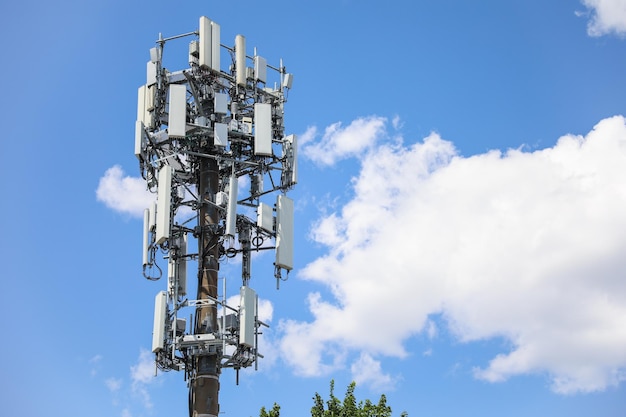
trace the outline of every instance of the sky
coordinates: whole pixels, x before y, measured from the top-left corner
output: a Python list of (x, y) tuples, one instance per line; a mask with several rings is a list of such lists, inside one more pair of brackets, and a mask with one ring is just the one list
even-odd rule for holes
[[(237, 385), (232, 369), (222, 371), (220, 397), (221, 411), (226, 416), (254, 416), (276, 402), (285, 416), (308, 415), (315, 391), (327, 398), (330, 379), (334, 379), (338, 398), (354, 380), (357, 398), (377, 400), (383, 392), (396, 417), (404, 410), (411, 416), (624, 416), (626, 410), (626, 0), (499, 1), (426, 0), (373, 2), (348, 0), (304, 2), (242, 0), (234, 4), (213, 1), (163, 2), (22, 1), (0, 3), (0, 37), (4, 40), (0, 76), (3, 159), (0, 170), (3, 298), (0, 308), (5, 323), (0, 350), (0, 410), (3, 415), (150, 417), (187, 415), (187, 389), (182, 373), (155, 373), (151, 345), (153, 298), (166, 284), (144, 280), (141, 269), (142, 213), (148, 202), (133, 149), (138, 87), (145, 83), (145, 64), (157, 39), (195, 31), (202, 15), (220, 24), (222, 44), (233, 46), (236, 34), (246, 35), (249, 55), (253, 47), (274, 66), (281, 60), (295, 79), (285, 108), (286, 132), (298, 135), (299, 183), (289, 195), (295, 200), (295, 266), (277, 290), (269, 255), (254, 258), (251, 285), (261, 297), (261, 315), (271, 326), (261, 337), (259, 369), (242, 372)], [(187, 39), (166, 45), (164, 65), (172, 70), (185, 68)], [(240, 282), (238, 263), (222, 264), (219, 277), (235, 295)]]

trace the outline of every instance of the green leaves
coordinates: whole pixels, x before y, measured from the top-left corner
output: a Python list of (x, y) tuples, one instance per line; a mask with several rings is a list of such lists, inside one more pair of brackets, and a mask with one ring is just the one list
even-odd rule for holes
[[(386, 404), (386, 396), (382, 394), (377, 404), (372, 403), (369, 399), (357, 402), (354, 392), (356, 387), (356, 383), (352, 382), (348, 385), (343, 402), (338, 399), (334, 393), (334, 380), (330, 381), (330, 393), (328, 401), (325, 402), (317, 392), (313, 398), (314, 404), (311, 410), (311, 417), (391, 417), (392, 413), (391, 407)], [(403, 417), (408, 417), (407, 413), (403, 411)]]
[(280, 415), (280, 406), (276, 403), (274, 403), (273, 407), (268, 413), (265, 408), (266, 407), (262, 407), (260, 411), (260, 417), (279, 417)]
[[(392, 417), (392, 408), (386, 404), (386, 396), (382, 394), (377, 404), (372, 403), (369, 399), (357, 402), (354, 392), (356, 387), (356, 382), (351, 382), (348, 386), (343, 401), (336, 397), (334, 393), (334, 380), (330, 380), (330, 398), (326, 401), (316, 392), (313, 398), (313, 405), (311, 409), (311, 417)], [(260, 417), (280, 417), (280, 406), (275, 403), (270, 413), (263, 407), (260, 412)], [(404, 410), (399, 417), (408, 417), (408, 413)]]

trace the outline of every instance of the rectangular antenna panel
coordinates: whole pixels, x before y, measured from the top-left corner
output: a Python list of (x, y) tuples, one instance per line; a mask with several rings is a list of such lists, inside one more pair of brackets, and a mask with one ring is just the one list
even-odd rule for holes
[(156, 47), (154, 47), (150, 49), (150, 54), (151, 62), (155, 63), (156, 64), (160, 59), (160, 50)]
[(153, 328), (152, 351), (154, 353), (161, 351), (164, 347), (166, 317), (167, 313), (166, 306), (167, 308), (167, 295), (165, 291), (161, 291), (156, 295), (155, 300), (154, 319)]
[(151, 86), (157, 83), (157, 67), (155, 62), (149, 61), (148, 60), (146, 67), (146, 77), (147, 81), (146, 84), (147, 86)]
[(149, 256), (150, 236), (149, 238), (150, 232), (150, 210), (145, 208), (144, 212), (143, 243), (143, 258), (142, 265), (145, 267), (149, 262)]
[(225, 147), (228, 142), (228, 125), (224, 123), (214, 123), (214, 146), (220, 146)]
[(256, 307), (257, 301), (256, 296), (256, 292), (247, 286), (242, 286), (240, 292), (241, 297), (240, 306), (240, 323), (239, 344), (249, 347), (255, 347), (255, 333), (256, 311)]
[(150, 111), (154, 110), (155, 104), (156, 85), (151, 85), (146, 87), (145, 94), (145, 104), (146, 116), (144, 117), (150, 118), (151, 116)]
[(269, 205), (264, 203), (260, 203), (257, 209), (257, 226), (269, 232), (274, 232), (274, 225), (273, 208)]
[(140, 160), (143, 156), (143, 146), (146, 142), (145, 135), (145, 130), (143, 122), (141, 120), (137, 120), (135, 126), (135, 156)]
[(254, 56), (254, 75), (256, 80), (261, 82), (266, 83), (267, 73), (267, 62), (265, 58), (258, 56)]
[(146, 90), (147, 86), (143, 85), (142, 86), (138, 88), (137, 112), (137, 119), (135, 119), (144, 123), (145, 126), (146, 122), (145, 117), (146, 112), (145, 101)]
[(229, 188), (229, 192), (227, 209), (226, 226), (225, 235), (228, 235), (234, 237), (236, 233), (236, 216), (238, 192), (238, 182), (236, 174), (232, 174), (230, 178)]
[(199, 63), (200, 67), (208, 68), (212, 68), (212, 29), (211, 20), (204, 16), (201, 16), (199, 24)]
[(149, 208), (150, 210), (150, 218), (149, 216), (150, 222), (150, 231), (155, 231), (156, 223), (156, 219), (157, 203), (158, 202), (154, 201), (153, 202)]
[(276, 259), (275, 264), (279, 267), (288, 270), (293, 269), (293, 242), (294, 226), (293, 213), (294, 209), (293, 200), (283, 195), (278, 195), (276, 206), (277, 211), (276, 222)]
[(222, 114), (226, 114), (228, 111), (228, 95), (224, 93), (215, 93), (214, 102), (214, 112), (217, 113)]
[(171, 137), (184, 137), (186, 132), (186, 85), (170, 84), (169, 89), (169, 106), (168, 135)]
[(206, 17), (202, 16), (200, 19), (199, 38), (199, 65), (203, 68), (209, 68), (219, 72), (220, 70), (220, 25), (212, 21)]
[(152, 123), (152, 115), (150, 111), (154, 108), (154, 86), (149, 87), (145, 85), (138, 88), (138, 95), (137, 120), (141, 121), (146, 126), (150, 126)]
[(215, 200), (215, 204), (221, 207), (226, 207), (226, 206), (228, 202), (228, 195), (226, 192), (220, 191), (216, 194)]
[(271, 156), (272, 154), (272, 129), (271, 108), (271, 104), (267, 103), (256, 103), (254, 106), (254, 121), (255, 125), (254, 140), (254, 149), (256, 155)]
[(220, 25), (215, 22), (211, 22), (212, 37), (211, 38), (211, 51), (212, 55), (211, 60), (211, 68), (215, 71), (220, 72), (220, 55), (221, 51), (220, 46)]
[(160, 170), (158, 176), (158, 190), (157, 201), (156, 224), (156, 236), (155, 243), (159, 245), (169, 238), (170, 228), (170, 216), (171, 194), (172, 170), (169, 165), (164, 165)]
[(291, 89), (292, 88), (293, 78), (293, 74), (289, 73), (286, 73), (283, 79), (283, 88)]

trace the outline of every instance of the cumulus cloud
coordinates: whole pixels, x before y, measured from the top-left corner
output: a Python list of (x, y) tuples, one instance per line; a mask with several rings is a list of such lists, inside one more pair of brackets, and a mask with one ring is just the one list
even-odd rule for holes
[(97, 200), (103, 203), (108, 207), (116, 211), (138, 217), (142, 217), (145, 208), (149, 207), (151, 203), (155, 200), (155, 196), (146, 190), (146, 183), (141, 177), (133, 177), (125, 175), (121, 167), (116, 165), (107, 170), (104, 175), (100, 180), (96, 192)]
[(591, 18), (588, 24), (588, 34), (595, 37), (604, 35), (613, 34), (620, 36), (626, 35), (626, 0), (582, 0), (582, 3), (587, 7), (591, 14)]
[(386, 118), (374, 116), (369, 117), (361, 118), (352, 121), (348, 126), (343, 127), (341, 122), (334, 123), (326, 128), (320, 141), (315, 141), (317, 134), (317, 129), (313, 127), (308, 128), (301, 138), (300, 143), (303, 155), (318, 164), (328, 166), (333, 165), (338, 161), (346, 158), (360, 155), (367, 150), (374, 146), (375, 142), (380, 139), (385, 131)]
[(145, 349), (141, 349), (138, 361), (135, 365), (131, 366), (131, 385), (133, 394), (141, 400), (145, 409), (152, 409), (153, 405), (148, 389), (149, 384), (156, 380), (155, 377), (155, 366), (153, 354)]
[(493, 151), (469, 157), (460, 156), (452, 144), (435, 134), (410, 146), (368, 140), (373, 151), (362, 154), (360, 174), (353, 180), (354, 196), (344, 207), (319, 219), (311, 235), (328, 248), (325, 254), (307, 265), (299, 276), (328, 287), (334, 298), (325, 300), (319, 293), (309, 294), (308, 301), (313, 321), (282, 320), (280, 350), (299, 375), (322, 375), (345, 367), (351, 353), (361, 353), (360, 362), (383, 356), (406, 357), (405, 340), (421, 332), (435, 338), (437, 331), (429, 317), (440, 314), (449, 330), (459, 341), (467, 343), (498, 337), (507, 339), (511, 347), (484, 364), (475, 364), (474, 376), (494, 383), (521, 374), (541, 374), (549, 377), (553, 391), (565, 393), (598, 391), (617, 384), (626, 378), (626, 283), (623, 272), (626, 268), (626, 168), (626, 125), (623, 117), (617, 116), (600, 121), (586, 136), (565, 135), (553, 147), (528, 153), (521, 150)]
[(362, 352), (360, 356), (351, 366), (352, 376), (357, 385), (368, 385), (373, 389), (381, 392), (393, 390), (395, 385), (395, 381), (393, 377), (383, 372), (380, 362), (372, 358), (369, 354)]

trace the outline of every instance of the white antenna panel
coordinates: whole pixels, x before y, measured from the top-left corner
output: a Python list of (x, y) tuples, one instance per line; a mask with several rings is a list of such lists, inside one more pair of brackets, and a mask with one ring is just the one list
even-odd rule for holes
[(228, 125), (224, 123), (214, 123), (214, 145), (224, 147), (228, 144)]
[(199, 24), (199, 66), (204, 67), (212, 68), (212, 29), (211, 20), (204, 16), (201, 16)]
[(289, 73), (286, 73), (283, 79), (283, 85), (282, 83), (283, 88), (291, 89), (292, 88), (293, 78), (293, 74)]
[(228, 202), (228, 195), (226, 192), (220, 191), (216, 194), (216, 199), (215, 204), (221, 207), (226, 207)]
[(219, 72), (220, 68), (220, 26), (203, 15), (200, 19), (199, 36), (199, 65), (204, 68), (209, 68)]
[(160, 61), (160, 50), (156, 47), (154, 47), (150, 49), (150, 52), (151, 62), (156, 63), (159, 61)]
[(142, 265), (144, 266), (148, 265), (149, 261), (149, 248), (150, 240), (149, 236), (150, 232), (150, 212), (149, 208), (144, 210), (143, 239), (143, 256)]
[(150, 61), (148, 61), (146, 67), (146, 78), (147, 80), (146, 85), (151, 86), (157, 83), (157, 69), (156, 62)]
[(235, 39), (235, 47), (236, 59), (235, 63), (236, 67), (236, 81), (238, 85), (242, 86), (246, 86), (246, 46), (245, 37), (242, 35), (237, 35)]
[(260, 203), (257, 209), (257, 226), (262, 228), (267, 231), (272, 232), (274, 231), (274, 227), (273, 208), (269, 205), (264, 203)]
[(145, 94), (145, 104), (146, 116), (147, 120), (151, 120), (151, 113), (150, 113), (154, 108), (156, 85), (150, 85), (152, 86), (147, 86)]
[(277, 212), (276, 223), (276, 259), (275, 264), (279, 267), (288, 270), (293, 269), (293, 240), (294, 228), (293, 213), (294, 209), (293, 200), (283, 195), (279, 195), (277, 198), (276, 208)]
[(139, 87), (138, 92), (137, 120), (142, 121), (146, 127), (152, 124), (152, 115), (150, 112), (154, 107), (154, 87), (149, 87), (144, 85), (144, 86)]
[(225, 235), (228, 235), (234, 237), (236, 233), (236, 215), (238, 192), (238, 182), (237, 177), (234, 173), (230, 178), (228, 204), (227, 209), (226, 226)]
[(255, 347), (255, 333), (256, 311), (256, 292), (249, 287), (243, 285), (240, 290), (241, 299), (240, 300), (240, 309), (239, 313), (240, 325), (239, 344), (249, 347)]
[(263, 83), (266, 83), (267, 75), (267, 62), (265, 58), (258, 56), (254, 56), (254, 71), (255, 79)]
[(152, 352), (155, 353), (163, 350), (164, 346), (165, 326), (166, 320), (167, 294), (165, 291), (161, 291), (156, 295), (155, 300), (154, 320), (153, 327)]
[(214, 111), (215, 113), (226, 114), (228, 111), (228, 94), (222, 93), (215, 93), (214, 100)]
[(156, 224), (156, 219), (157, 203), (155, 200), (150, 207), (150, 211), (149, 215), (150, 215), (149, 219), (150, 231), (151, 231), (155, 230)]
[(169, 106), (168, 135), (171, 137), (184, 137), (186, 133), (186, 85), (170, 84), (169, 89)]
[(143, 146), (145, 142), (145, 132), (144, 134), (145, 128), (143, 123), (141, 120), (137, 120), (135, 124), (135, 156), (139, 159), (141, 159), (143, 152)]
[(254, 137), (255, 155), (272, 156), (272, 131), (271, 108), (271, 104), (267, 103), (256, 103), (254, 106), (255, 128)]
[(158, 180), (158, 194), (157, 201), (156, 224), (156, 236), (155, 243), (159, 245), (169, 238), (170, 228), (170, 216), (171, 194), (172, 168), (168, 165), (164, 165), (159, 171)]
[(212, 37), (211, 38), (211, 51), (212, 55), (211, 60), (211, 68), (219, 73), (220, 69), (220, 26), (215, 22), (211, 22)]
[(137, 118), (136, 120), (143, 122), (145, 126), (145, 123), (146, 108), (145, 105), (146, 87), (147, 86), (143, 85), (142, 86), (138, 88), (137, 112)]

